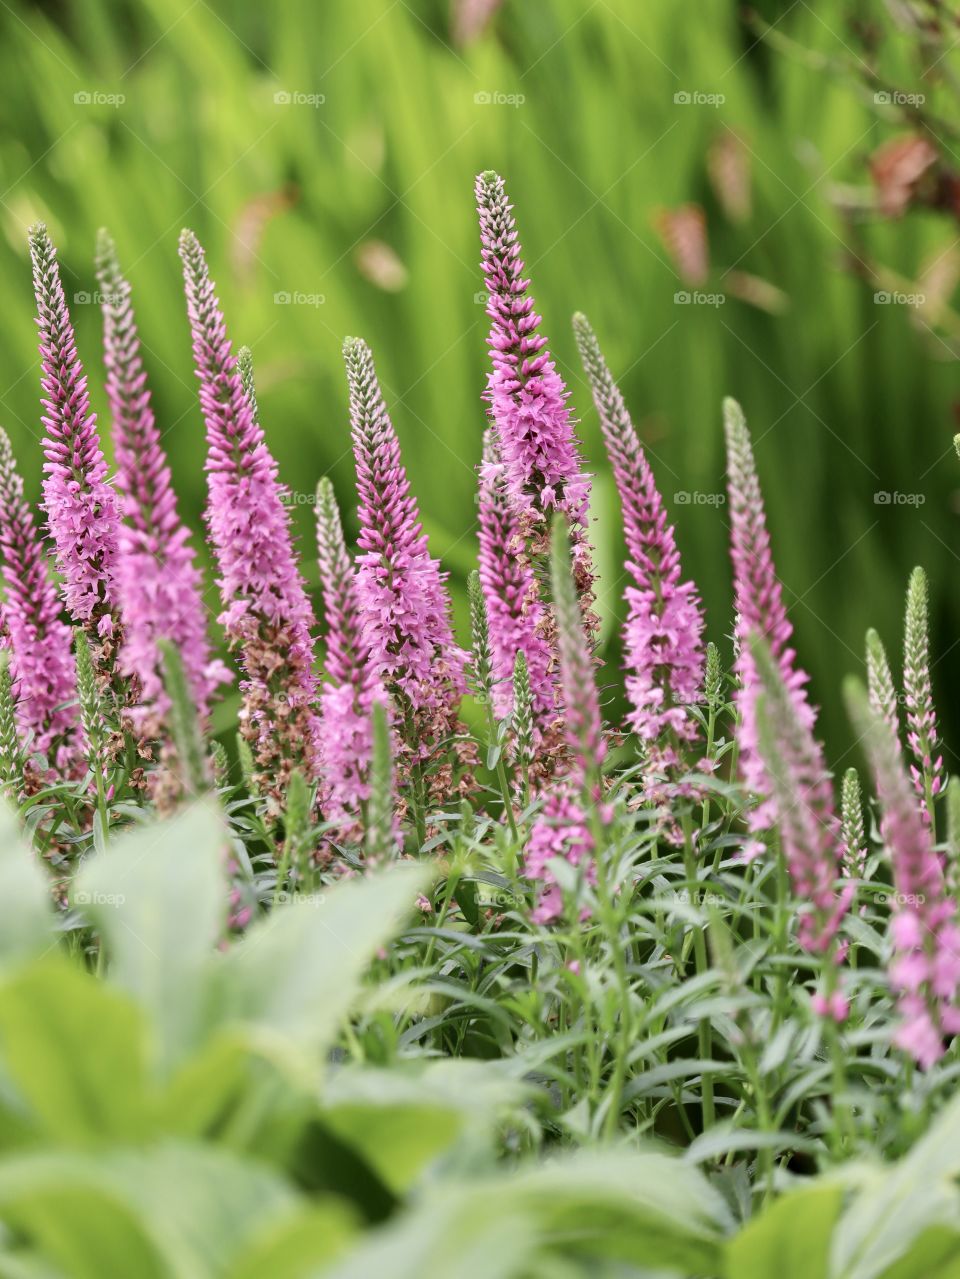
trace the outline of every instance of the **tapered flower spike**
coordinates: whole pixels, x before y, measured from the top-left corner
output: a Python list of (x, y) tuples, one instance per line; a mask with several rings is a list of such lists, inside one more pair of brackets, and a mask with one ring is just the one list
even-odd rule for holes
[(767, 644), (801, 726), (812, 732), (816, 714), (807, 701), (805, 686), (809, 677), (796, 666), (795, 653), (790, 644), (792, 632), (772, 558), (763, 502), (746, 421), (739, 405), (728, 397), (723, 406), (727, 450), (728, 485), (736, 622), (738, 692), (736, 698), (739, 720), (740, 772), (749, 791), (760, 797), (760, 803), (749, 813), (750, 828), (758, 832), (772, 825), (776, 808), (770, 801), (771, 783), (758, 749), (756, 704), (760, 689), (750, 639), (761, 639)]
[(232, 648), (238, 649), (244, 673), (242, 731), (252, 750), (256, 779), (274, 814), (279, 814), (293, 768), (300, 768), (311, 782), (319, 773), (320, 720), (315, 708), (317, 681), (313, 672), (312, 613), (295, 558), (285, 491), (244, 389), (202, 248), (191, 231), (182, 232), (180, 243), (194, 356), (207, 435), (208, 498), (206, 519), (220, 574), (218, 583), (224, 608), (220, 618)]
[(891, 672), (885, 648), (876, 630), (872, 628), (866, 632), (866, 666), (869, 702), (872, 710), (886, 722), (895, 740), (899, 741), (899, 727), (898, 698), (895, 684)]
[(375, 670), (363, 632), (355, 571), (345, 545), (340, 514), (331, 480), (323, 478), (318, 485), (316, 510), (318, 558), (326, 628), (326, 669), (328, 680), (321, 691), (323, 806), (326, 818), (343, 823), (345, 834), (359, 829), (363, 809), (370, 797), (369, 778), (373, 745), (372, 709), (375, 703), (386, 705), (387, 697)]
[(97, 433), (95, 416), (90, 409), (86, 380), (77, 352), (73, 327), (68, 314), (55, 249), (44, 226), (40, 223), (30, 231), (30, 248), (38, 313), (39, 345), (42, 369), (45, 476), (43, 486), (44, 504), (68, 611), (86, 629), (93, 645), (92, 660), (101, 679), (110, 675), (119, 635), (118, 612), (115, 584), (120, 514), (116, 494), (107, 482), (107, 467)]
[(588, 376), (620, 498), (628, 559), (625, 567), (632, 580), (624, 595), (629, 609), (624, 629), (624, 645), (628, 675), (626, 687), (633, 709), (627, 721), (645, 744), (653, 747), (669, 734), (690, 742), (698, 732), (691, 708), (701, 688), (704, 668), (703, 615), (694, 583), (681, 580), (681, 564), (672, 525), (668, 522), (663, 502), (622, 396), (606, 364), (592, 328), (584, 315), (577, 313), (572, 322), (581, 358)]
[[(802, 902), (797, 938), (804, 949), (836, 959), (837, 934), (854, 892), (852, 884), (838, 891), (837, 882), (841, 872), (842, 850), (841, 827), (834, 808), (833, 788), (820, 745), (800, 715), (767, 644), (749, 637), (756, 670), (763, 691), (758, 707), (759, 747), (772, 783), (782, 848), (795, 894)], [(818, 1010), (842, 1021), (846, 1016), (846, 1004), (833, 998), (832, 990), (825, 1004), (818, 1001)]]
[(566, 731), (572, 758), (572, 773), (589, 789), (597, 788), (606, 751), (606, 741), (603, 733), (599, 699), (592, 658), (572, 574), (569, 537), (565, 520), (557, 515), (553, 522), (551, 556), (551, 582), (556, 618), (561, 681), (564, 701)]
[(910, 767), (911, 776), (926, 818), (932, 825), (934, 820), (934, 800), (943, 787), (943, 759), (940, 753), (936, 714), (933, 699), (930, 674), (928, 628), (928, 596), (926, 575), (921, 567), (913, 569), (909, 582), (906, 607), (904, 651), (904, 696), (907, 727), (907, 742), (914, 761)]
[(31, 510), (24, 497), (23, 484), (16, 467), (8, 436), (0, 429), (0, 557), (5, 594), (4, 616), (10, 647), (10, 673), (14, 689), (18, 729), (30, 752), (45, 754), (55, 768), (68, 771), (78, 749), (76, 689), (71, 630), (60, 618), (60, 598), (48, 572), (46, 557)]
[(365, 852), (367, 863), (372, 866), (384, 864), (392, 860), (399, 850), (394, 796), (395, 790), (390, 730), (386, 711), (382, 703), (376, 702), (372, 709), (372, 754), (370, 774), (370, 796), (366, 812)]
[(121, 496), (124, 520), (119, 529), (116, 581), (124, 624), (121, 666), (140, 681), (141, 704), (133, 714), (152, 736), (161, 736), (160, 720), (167, 714), (171, 702), (164, 688), (163, 663), (158, 642), (168, 639), (177, 649), (201, 724), (207, 721), (211, 699), (219, 685), (232, 678), (222, 663), (213, 659), (207, 633), (206, 610), (202, 596), (202, 576), (189, 543), (189, 531), (180, 520), (169, 467), (152, 408), (132, 304), (130, 284), (121, 273), (113, 240), (103, 229), (97, 239), (97, 271), (103, 317), (107, 396), (111, 411), (117, 488)]
[(468, 656), (454, 641), (444, 574), (430, 552), (400, 454), (399, 443), (385, 406), (369, 348), (361, 339), (348, 338), (343, 346), (350, 393), (351, 424), (357, 475), (360, 526), (357, 588), (364, 630), (374, 667), (396, 706), (405, 746), (416, 758), (426, 759), (458, 730), (458, 708), (466, 687), (465, 673)]
[(947, 830), (947, 860), (945, 871), (949, 891), (954, 900), (960, 899), (960, 777), (952, 776), (949, 781), (946, 790)]
[(487, 312), (492, 324), (488, 340), (493, 365), (486, 392), (508, 488), (519, 517), (521, 534), (538, 578), (548, 578), (549, 522), (554, 512), (565, 514), (570, 531), (574, 576), (588, 631), (593, 636), (599, 624), (593, 609), (592, 553), (587, 533), (590, 479), (584, 470), (564, 384), (547, 349), (547, 339), (538, 331), (541, 321), (529, 292), (516, 226), (502, 178), (490, 171), (478, 175), (475, 187), (480, 226), (482, 267), (488, 293)]
[(558, 856), (581, 868), (588, 882), (594, 882), (596, 841), (588, 813), (593, 805), (601, 823), (607, 820), (606, 806), (602, 802), (602, 767), (606, 749), (592, 659), (572, 572), (569, 537), (563, 516), (554, 516), (551, 544), (551, 577), (570, 763), (566, 775), (549, 791), (544, 807), (531, 831), (524, 859), (524, 875), (544, 885), (533, 917), (534, 922), (549, 923), (561, 914), (563, 903), (561, 890), (549, 863)]
[(895, 956), (889, 970), (890, 982), (897, 994), (901, 1020), (894, 1042), (926, 1069), (944, 1054), (944, 1037), (960, 1032), (958, 992), (960, 985), (960, 929), (956, 918), (956, 901), (949, 896), (929, 825), (925, 824), (904, 767), (900, 748), (886, 720), (871, 708), (860, 681), (849, 679), (843, 688), (854, 726), (864, 740), (871, 765), (882, 812), (881, 833), (890, 856), (895, 892), (891, 931)]
[(589, 480), (583, 470), (567, 401), (568, 393), (546, 348), (547, 339), (537, 331), (541, 321), (529, 292), (529, 281), (524, 278), (518, 234), (502, 178), (489, 170), (476, 179), (476, 197), (480, 222), (482, 263), (488, 294), (487, 313), (492, 323), (489, 341), (493, 365), (486, 392), (502, 450), (510, 491), (521, 509), (544, 530), (553, 510), (564, 511), (571, 526), (574, 544), (581, 540), (586, 528)]
[(866, 872), (866, 864), (868, 852), (864, 825), (860, 782), (856, 768), (852, 767), (846, 770), (843, 779), (841, 797), (841, 820), (844, 874), (855, 879), (862, 879)]
[(19, 801), (26, 789), (23, 753), (18, 729), (8, 649), (0, 650), (0, 791), (15, 803)]
[(493, 687), (494, 708), (498, 719), (510, 714), (512, 703), (512, 679), (517, 652), (525, 655), (534, 720), (544, 729), (557, 719), (554, 654), (548, 636), (550, 621), (541, 598), (535, 573), (528, 557), (517, 516), (507, 491), (504, 470), (495, 436), (489, 429), (485, 434), (479, 489), (479, 572), (489, 623), (494, 682)]
[(534, 761), (534, 743), (533, 702), (526, 659), (522, 651), (518, 651), (514, 664), (513, 688), (512, 751), (514, 760), (523, 777), (526, 778)]

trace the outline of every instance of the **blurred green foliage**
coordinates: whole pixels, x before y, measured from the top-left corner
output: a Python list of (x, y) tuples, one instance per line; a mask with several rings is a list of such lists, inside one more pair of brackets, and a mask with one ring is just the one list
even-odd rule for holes
[[(568, 321), (575, 308), (590, 315), (651, 451), (689, 570), (700, 582), (715, 639), (731, 633), (725, 510), (710, 497), (723, 491), (720, 404), (723, 393), (742, 400), (754, 432), (778, 564), (837, 764), (852, 740), (836, 698), (841, 673), (859, 666), (864, 627), (874, 623), (895, 649), (908, 571), (922, 561), (931, 575), (935, 659), (946, 655), (960, 629), (954, 569), (953, 345), (938, 323), (899, 305), (875, 306), (872, 261), (882, 262), (906, 287), (954, 244), (955, 224), (941, 212), (857, 225), (836, 206), (867, 184), (867, 157), (904, 126), (896, 111), (873, 101), (877, 85), (909, 87), (917, 68), (883, 1), (760, 5), (776, 39), (763, 42), (732, 0), (506, 0), (477, 40), (457, 42), (446, 0), (291, 1), (271, 7), (240, 0), (102, 0), (35, 6), (12, 0), (0, 10), (1, 411), (34, 494), (40, 475), (38, 381), (25, 227), (44, 217), (61, 249), (68, 296), (92, 296), (95, 229), (109, 224), (133, 284), (157, 405), (186, 509), (197, 522), (203, 499), (202, 442), (175, 244), (181, 225), (193, 226), (207, 247), (235, 342), (254, 347), (264, 424), (296, 504), (305, 557), (312, 558), (311, 498), (318, 475), (329, 473), (348, 509), (353, 481), (340, 342), (354, 332), (371, 341), (434, 545), (456, 576), (459, 623), (466, 624), (464, 576), (474, 562), (474, 476), (484, 418), (485, 330), (472, 185), (476, 171), (494, 166), (507, 178), (546, 331), (569, 382), (594, 470), (604, 618), (609, 635), (622, 613), (616, 505)], [(706, 209), (712, 268), (705, 290), (726, 294), (723, 306), (675, 304), (680, 278), (655, 228), (658, 210), (693, 201)], [(710, 145), (729, 132), (740, 138), (751, 172), (751, 210), (739, 221), (726, 216), (708, 179)], [(924, 83), (949, 151), (957, 102), (948, 52)], [(97, 406), (103, 409), (97, 306), (72, 307)], [(777, 314), (736, 298), (729, 270), (760, 277), (785, 295)], [(942, 707), (959, 691), (947, 661), (933, 672)], [(923, 504), (876, 503), (876, 492), (920, 494)], [(675, 101), (677, 93), (723, 95), (719, 105)]]

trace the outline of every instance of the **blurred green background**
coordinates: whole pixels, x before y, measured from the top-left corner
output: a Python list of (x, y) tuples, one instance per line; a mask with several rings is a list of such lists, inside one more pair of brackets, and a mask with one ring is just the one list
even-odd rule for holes
[[(649, 447), (686, 559), (708, 606), (710, 631), (728, 653), (732, 624), (723, 487), (721, 396), (739, 397), (753, 427), (778, 565), (836, 763), (852, 740), (838, 700), (841, 675), (860, 666), (863, 629), (874, 623), (898, 653), (903, 593), (911, 565), (925, 563), (932, 580), (936, 693), (948, 721), (958, 692), (952, 648), (960, 634), (955, 497), (960, 466), (953, 455), (957, 220), (950, 207), (879, 217), (870, 183), (870, 154), (916, 124), (916, 111), (885, 102), (882, 90), (923, 86), (925, 130), (949, 168), (960, 118), (952, 27), (938, 45), (918, 20), (949, 5), (783, 1), (746, 15), (733, 0), (408, 0), (289, 0), (273, 7), (242, 0), (89, 0), (73, 5), (6, 0), (0, 11), (0, 290), (0, 417), (14, 439), (32, 496), (39, 492), (39, 393), (25, 227), (43, 217), (58, 244), (96, 408), (104, 410), (91, 251), (98, 225), (109, 225), (132, 283), (158, 411), (186, 511), (197, 525), (204, 495), (202, 427), (195, 394), (176, 245), (181, 226), (192, 226), (206, 245), (234, 340), (254, 347), (264, 425), (295, 503), (305, 559), (312, 560), (311, 495), (318, 475), (330, 473), (347, 508), (353, 483), (340, 344), (347, 333), (370, 340), (434, 546), (454, 574), (459, 622), (464, 623), (463, 578), (475, 561), (474, 474), (484, 422), (485, 331), (472, 186), (476, 171), (496, 167), (507, 180), (546, 333), (570, 385), (596, 484), (601, 601), (613, 661), (622, 587), (616, 509), (593, 410), (577, 363), (568, 317), (577, 308), (590, 315)], [(677, 302), (697, 272), (678, 268), (662, 227), (686, 203), (704, 211), (710, 266), (697, 287), (723, 303)], [(924, 306), (876, 303), (878, 289), (926, 294)]]

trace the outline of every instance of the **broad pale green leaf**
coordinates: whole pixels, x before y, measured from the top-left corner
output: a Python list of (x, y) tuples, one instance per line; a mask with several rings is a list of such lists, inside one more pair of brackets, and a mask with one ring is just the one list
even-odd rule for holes
[(429, 882), (433, 870), (419, 865), (401, 865), (368, 878), (352, 880), (278, 908), (252, 928), (224, 960), (222, 1017), (251, 1024), (294, 1047), (314, 1052), (327, 1046), (358, 994), (362, 978), (377, 950), (389, 940), (413, 909), (417, 895)]
[(5, 1074), (25, 1104), (37, 1127), (58, 1143), (93, 1143), (113, 1139), (130, 1141), (148, 1129), (149, 1117), (145, 1088), (147, 1029), (139, 1009), (127, 995), (102, 983), (65, 959), (53, 957), (34, 964), (0, 986), (0, 1060)]
[(355, 1148), (395, 1194), (404, 1194), (427, 1167), (440, 1156), (450, 1154), (452, 1146), (462, 1139), (473, 1149), (487, 1145), (498, 1113), (509, 1105), (520, 1105), (525, 1091), (487, 1064), (458, 1060), (432, 1062), (416, 1075), (395, 1070), (385, 1071), (344, 1069), (332, 1075), (323, 1095), (322, 1123), (343, 1141)]
[(226, 910), (226, 887), (222, 866), (226, 836), (222, 818), (211, 802), (197, 802), (169, 820), (136, 829), (120, 837), (106, 852), (86, 863), (77, 878), (73, 896), (74, 903), (95, 921), (107, 943), (111, 978), (133, 993), (151, 1015), (155, 1026), (155, 1044), (160, 1066), (169, 1070), (202, 1036), (207, 1010), (208, 988), (203, 976), (222, 928)]
[(917, 1279), (918, 1275), (925, 1279), (960, 1279), (960, 1219), (952, 1225), (935, 1226), (924, 1231), (912, 1245), (906, 1255), (882, 1272), (881, 1279)]
[(952, 1182), (960, 1173), (960, 1095), (937, 1116), (928, 1131), (906, 1156), (897, 1162), (876, 1185), (864, 1191), (844, 1215), (835, 1234), (831, 1262), (831, 1279), (875, 1279), (906, 1255), (926, 1230), (960, 1221), (960, 1194)]
[(718, 1272), (723, 1239), (733, 1225), (728, 1206), (697, 1169), (660, 1153), (590, 1152), (558, 1160), (503, 1180), (502, 1184), (474, 1191), (473, 1202), (486, 1204), (490, 1210), (523, 1210), (535, 1225), (544, 1247), (563, 1255), (617, 1260), (648, 1268), (671, 1267), (697, 1274)]
[(0, 962), (9, 962), (46, 951), (54, 944), (53, 914), (49, 881), (36, 854), (22, 838), (16, 816), (5, 801), (0, 801)]
[(322, 1267), (343, 1256), (357, 1233), (355, 1218), (346, 1205), (332, 1200), (327, 1204), (313, 1205), (270, 1227), (250, 1243), (230, 1269), (224, 1279), (315, 1279)]
[(844, 1189), (840, 1185), (815, 1182), (809, 1187), (787, 1194), (748, 1223), (727, 1245), (725, 1279), (816, 1279), (827, 1279), (831, 1235), (842, 1208)]
[(0, 1219), (24, 1236), (34, 1251), (73, 1279), (206, 1279), (237, 1263), (250, 1241), (292, 1217), (304, 1201), (273, 1172), (260, 1164), (218, 1149), (169, 1144), (147, 1150), (111, 1151), (95, 1156), (47, 1152), (0, 1160)]

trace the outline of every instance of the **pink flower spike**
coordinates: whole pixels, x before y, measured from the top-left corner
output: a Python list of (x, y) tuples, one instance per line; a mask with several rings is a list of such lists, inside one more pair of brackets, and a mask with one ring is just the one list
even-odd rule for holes
[(102, 620), (117, 609), (115, 578), (119, 531), (119, 506), (113, 489), (107, 483), (107, 467), (97, 433), (95, 416), (90, 409), (86, 380), (77, 352), (73, 327), (68, 314), (55, 249), (44, 226), (40, 223), (30, 231), (30, 248), (38, 313), (39, 343), (42, 371), (45, 473), (43, 503), (54, 544), (68, 612), (91, 634), (93, 658), (102, 671), (109, 666), (112, 651), (97, 642)]
[(139, 681), (142, 704), (134, 716), (141, 719), (152, 711), (163, 717), (170, 703), (164, 688), (158, 640), (169, 639), (179, 650), (201, 722), (208, 718), (210, 701), (218, 686), (232, 678), (222, 663), (213, 659), (207, 633), (201, 574), (189, 544), (189, 532), (179, 518), (170, 472), (151, 405), (132, 305), (130, 285), (121, 273), (113, 241), (105, 230), (100, 231), (97, 244), (97, 272), (103, 315), (107, 397), (111, 408), (118, 489), (122, 497), (125, 522), (120, 526), (116, 578), (124, 624), (123, 667)]
[(772, 786), (772, 800), (794, 894), (802, 901), (798, 927), (798, 941), (809, 953), (829, 955), (832, 962), (837, 962), (836, 936), (855, 892), (851, 883), (838, 887), (843, 858), (842, 827), (835, 811), (832, 782), (824, 760), (822, 748), (801, 715), (767, 644), (748, 636), (755, 671), (762, 693), (757, 706), (758, 748)]
[(408, 711), (417, 722), (417, 731), (406, 733), (406, 746), (424, 759), (456, 730), (459, 704), (466, 689), (467, 653), (454, 642), (445, 574), (431, 554), (400, 454), (399, 442), (386, 409), (369, 348), (361, 339), (348, 338), (343, 346), (350, 392), (350, 409), (358, 494), (360, 527), (357, 590), (365, 640), (380, 680), (396, 703), (401, 721)]
[(895, 956), (889, 970), (890, 983), (898, 995), (898, 1005), (902, 1020), (894, 1041), (926, 1069), (944, 1054), (944, 1037), (960, 1032), (960, 933), (956, 903), (947, 889), (929, 823), (925, 822), (903, 765), (900, 748), (887, 721), (870, 707), (860, 683), (848, 680), (844, 688), (853, 724), (864, 739), (872, 768), (882, 813), (881, 834), (890, 857), (895, 893), (891, 934)]
[(513, 675), (517, 652), (524, 652), (529, 676), (534, 724), (543, 725), (553, 721), (556, 715), (552, 651), (546, 636), (545, 611), (533, 570), (527, 557), (517, 518), (510, 501), (495, 436), (489, 429), (485, 434), (479, 491), (479, 575), (487, 611), (493, 667), (493, 697), (496, 716), (501, 719), (511, 712), (513, 701)]
[(192, 232), (183, 231), (180, 242), (194, 357), (207, 436), (208, 501), (206, 519), (220, 574), (218, 583), (224, 608), (220, 618), (232, 647), (239, 649), (244, 672), (242, 730), (253, 751), (259, 777), (275, 808), (280, 805), (293, 769), (301, 769), (309, 783), (319, 775), (320, 720), (316, 710), (317, 681), (313, 671), (312, 612), (295, 558), (286, 493), (243, 384), (202, 248)]
[(18, 474), (8, 436), (0, 429), (0, 556), (5, 594), (3, 617), (11, 651), (10, 675), (13, 683), (19, 734), (28, 751), (46, 755), (54, 766), (67, 772), (78, 752), (75, 666), (70, 628), (60, 619), (60, 598), (48, 572), (47, 562), (32, 513), (24, 497), (22, 477)]
[(322, 478), (317, 489), (317, 545), (326, 627), (326, 669), (328, 680), (321, 691), (323, 804), (325, 817), (342, 823), (344, 837), (361, 833), (362, 807), (370, 795), (369, 776), (373, 745), (372, 707), (377, 700), (387, 707), (388, 698), (374, 667), (362, 629), (356, 575), (345, 545), (341, 521), (332, 483)]
[(792, 632), (772, 558), (764, 508), (748, 430), (740, 405), (728, 398), (723, 402), (727, 450), (729, 507), (736, 616), (735, 634), (738, 648), (736, 668), (740, 686), (736, 698), (739, 720), (740, 769), (747, 789), (762, 801), (749, 815), (750, 828), (756, 832), (772, 825), (776, 809), (771, 800), (771, 782), (759, 753), (756, 705), (760, 689), (750, 638), (760, 638), (767, 644), (801, 727), (812, 732), (816, 716), (806, 697), (807, 675), (797, 667), (794, 650), (790, 646)]
[(690, 710), (700, 691), (704, 675), (703, 615), (696, 589), (691, 581), (681, 581), (681, 565), (673, 528), (667, 519), (663, 502), (622, 396), (601, 353), (595, 334), (584, 315), (576, 314), (572, 322), (580, 354), (589, 379), (620, 498), (628, 556), (626, 568), (632, 580), (625, 593), (629, 613), (624, 628), (628, 696), (633, 708), (627, 721), (645, 744), (653, 746), (670, 731), (683, 741), (692, 741), (698, 729)]
[(520, 510), (544, 533), (553, 510), (563, 511), (571, 525), (571, 541), (577, 549), (585, 538), (590, 484), (583, 468), (568, 406), (567, 391), (546, 348), (547, 339), (537, 332), (540, 322), (525, 278), (517, 230), (502, 178), (492, 172), (484, 172), (476, 179), (476, 198), (480, 224), (483, 268), (488, 294), (487, 313), (492, 321), (489, 342), (493, 366), (487, 391), (510, 491)]

